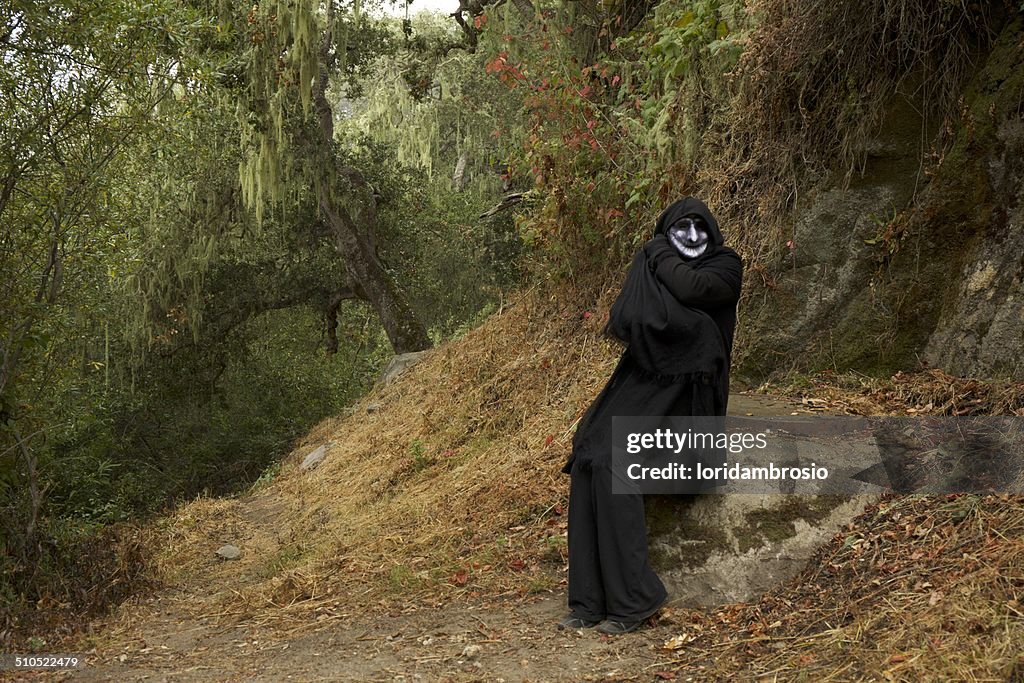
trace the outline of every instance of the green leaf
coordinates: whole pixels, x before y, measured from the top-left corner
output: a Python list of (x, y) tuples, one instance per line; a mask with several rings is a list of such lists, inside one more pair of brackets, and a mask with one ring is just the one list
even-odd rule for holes
[(677, 28), (685, 28), (691, 24), (692, 24), (696, 17), (695, 11), (689, 10), (683, 14), (681, 18), (675, 22), (674, 26)]

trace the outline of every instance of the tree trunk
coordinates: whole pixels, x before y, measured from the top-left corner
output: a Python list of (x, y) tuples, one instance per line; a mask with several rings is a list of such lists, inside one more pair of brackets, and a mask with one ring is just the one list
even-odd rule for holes
[(332, 206), (328, 196), (323, 196), (320, 205), (332, 229), (337, 250), (344, 256), (346, 270), (366, 300), (373, 306), (377, 313), (396, 354), (430, 348), (431, 342), (425, 328), (419, 321), (372, 249), (368, 240), (362, 238), (344, 208)]
[[(358, 169), (339, 163), (334, 152), (333, 112), (326, 96), (330, 67), (334, 60), (331, 51), (331, 41), (323, 41), (321, 45), (319, 74), (313, 89), (313, 103), (318, 119), (321, 147), (317, 152), (325, 172), (321, 183), (319, 204), (330, 225), (336, 248), (345, 260), (345, 267), (354, 288), (376, 311), (396, 354), (426, 349), (432, 346), (429, 336), (394, 281), (384, 268), (376, 252), (375, 239), (377, 224), (376, 206), (371, 190)], [(336, 200), (331, 185), (342, 181), (360, 197), (352, 212)], [(329, 3), (328, 23), (332, 21), (333, 3)]]

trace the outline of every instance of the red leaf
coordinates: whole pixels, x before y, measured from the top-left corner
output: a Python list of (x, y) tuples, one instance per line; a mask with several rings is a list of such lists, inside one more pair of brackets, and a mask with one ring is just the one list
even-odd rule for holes
[(467, 570), (461, 569), (455, 573), (449, 580), (453, 584), (459, 586), (464, 586), (467, 584), (469, 575)]
[(554, 439), (554, 435), (549, 435), (545, 438), (544, 445), (545, 448), (551, 445)]
[(583, 314), (584, 321), (592, 317), (592, 313), (590, 311), (586, 311)]
[(676, 673), (669, 671), (659, 671), (654, 674), (656, 678), (663, 680), (676, 680)]

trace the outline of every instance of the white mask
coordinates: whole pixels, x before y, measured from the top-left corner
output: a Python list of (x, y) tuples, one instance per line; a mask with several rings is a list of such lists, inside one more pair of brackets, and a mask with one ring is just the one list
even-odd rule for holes
[(667, 232), (668, 239), (684, 259), (691, 259), (699, 257), (706, 251), (709, 241), (709, 235), (703, 227), (691, 218), (685, 217), (676, 222)]

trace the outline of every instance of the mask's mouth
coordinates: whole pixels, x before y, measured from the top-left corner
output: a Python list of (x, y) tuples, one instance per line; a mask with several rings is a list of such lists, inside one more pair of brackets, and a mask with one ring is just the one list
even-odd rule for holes
[(681, 255), (684, 258), (692, 259), (701, 255), (706, 251), (709, 241), (709, 236), (701, 221), (694, 220), (688, 216), (676, 222), (668, 231), (667, 235), (669, 240)]

